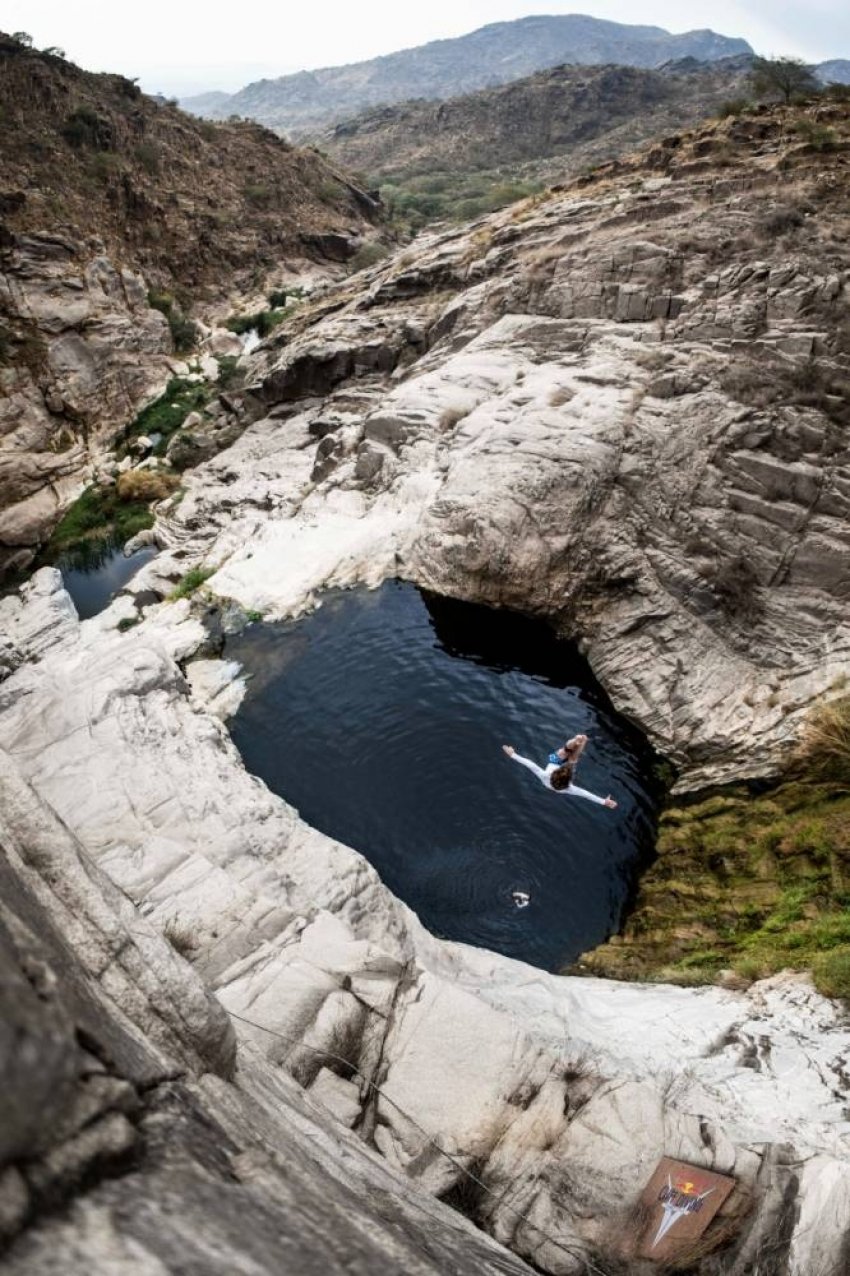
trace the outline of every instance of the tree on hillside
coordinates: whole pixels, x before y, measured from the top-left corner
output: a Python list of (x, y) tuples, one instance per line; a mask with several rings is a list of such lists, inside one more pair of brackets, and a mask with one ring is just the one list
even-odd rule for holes
[(751, 82), (754, 91), (760, 95), (781, 94), (785, 103), (789, 103), (796, 94), (809, 94), (819, 90), (820, 85), (814, 74), (814, 68), (801, 60), (787, 57), (771, 58), (754, 57), (752, 65)]
[(13, 32), (11, 39), (26, 47), (32, 47), (33, 43), (33, 37), (28, 33), (23, 31)]

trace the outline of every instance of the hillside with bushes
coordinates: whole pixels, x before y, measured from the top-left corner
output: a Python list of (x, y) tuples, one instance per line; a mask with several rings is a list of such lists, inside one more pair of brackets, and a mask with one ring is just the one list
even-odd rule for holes
[(595, 163), (631, 149), (654, 136), (686, 127), (743, 96), (750, 65), (750, 57), (737, 57), (706, 65), (688, 58), (656, 70), (618, 65), (590, 66), (564, 65), (512, 83), (439, 102), (419, 100), (378, 108), (342, 122), (318, 138), (318, 146), (340, 164), (358, 173), (364, 183), (380, 188), (389, 209), (413, 226), (441, 217), (469, 218), (492, 210)]
[(101, 239), (105, 250), (144, 271), (149, 282), (170, 282), (193, 295), (219, 291), (236, 281), (253, 283), (285, 253), (315, 252), (319, 237), (354, 226), (374, 207), (312, 151), (296, 148), (253, 122), (211, 123), (187, 115), (173, 103), (164, 103), (144, 95), (135, 83), (119, 75), (91, 74), (53, 54), (40, 52), (8, 36), (0, 35), (0, 157), (0, 213), (5, 234), (47, 232)]

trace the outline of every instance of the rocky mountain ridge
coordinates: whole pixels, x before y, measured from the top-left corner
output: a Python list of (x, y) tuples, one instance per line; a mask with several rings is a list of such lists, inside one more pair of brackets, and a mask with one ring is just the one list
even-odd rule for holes
[[(655, 136), (689, 126), (714, 113), (722, 103), (744, 96), (751, 60), (745, 56), (705, 64), (686, 58), (656, 70), (623, 66), (560, 66), (508, 84), (437, 102), (419, 100), (378, 108), (340, 123), (317, 139), (322, 150), (348, 169), (368, 175), (369, 185), (389, 186), (391, 193), (422, 188), (439, 192), (451, 187), (451, 175), (490, 170), (494, 183), (505, 183), (509, 176), (553, 182), (618, 154), (625, 154)], [(427, 193), (420, 203), (427, 210)]]
[(186, 98), (183, 106), (222, 119), (235, 112), (299, 137), (366, 107), (420, 97), (432, 99), (450, 97), (514, 79), (560, 63), (595, 64), (611, 63), (649, 67), (687, 56), (706, 61), (753, 52), (747, 42), (705, 30), (673, 35), (661, 28), (620, 24), (578, 15), (535, 16), (491, 24), (458, 38), (442, 40), (360, 63), (299, 73), (249, 85), (223, 102)]
[(373, 202), (311, 152), (301, 152), (256, 125), (206, 124), (146, 97), (123, 77), (88, 74), (57, 56), (37, 52), (11, 37), (0, 36), (0, 108), (4, 120), (0, 190), (0, 382), (0, 574), (25, 565), (74, 492), (93, 453), (133, 419), (136, 411), (166, 385), (175, 356), (175, 336), (193, 332), (187, 313), (219, 314), (228, 299), (286, 275), (289, 262), (292, 276), (321, 259), (344, 257), (370, 228)]
[(818, 64), (816, 68), (817, 77), (825, 84), (834, 83), (850, 84), (850, 60), (844, 59), (835, 59)]

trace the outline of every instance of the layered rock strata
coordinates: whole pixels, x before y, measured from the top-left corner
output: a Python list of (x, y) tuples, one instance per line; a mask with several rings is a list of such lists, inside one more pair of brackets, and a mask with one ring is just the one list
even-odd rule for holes
[(164, 315), (149, 307), (145, 282), (135, 270), (117, 267), (99, 244), (50, 233), (13, 237), (2, 250), (2, 315), (12, 316), (23, 334), (22, 356), (0, 371), (3, 395), (0, 401), (0, 573), (22, 568), (30, 562), (39, 543), (78, 489), (91, 457), (111, 442), (118, 428), (132, 418), (139, 406), (162, 389), (168, 377), (172, 343)]

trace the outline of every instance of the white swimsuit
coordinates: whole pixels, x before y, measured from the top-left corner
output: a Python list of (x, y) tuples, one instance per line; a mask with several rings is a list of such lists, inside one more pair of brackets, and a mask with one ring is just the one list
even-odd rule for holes
[(532, 761), (515, 752), (510, 755), (513, 760), (533, 772), (543, 785), (552, 791), (562, 795), (580, 797), (597, 804), (605, 805), (607, 800), (571, 783), (564, 789), (555, 789), (551, 783), (551, 774), (558, 768), (550, 762), (544, 770)]

